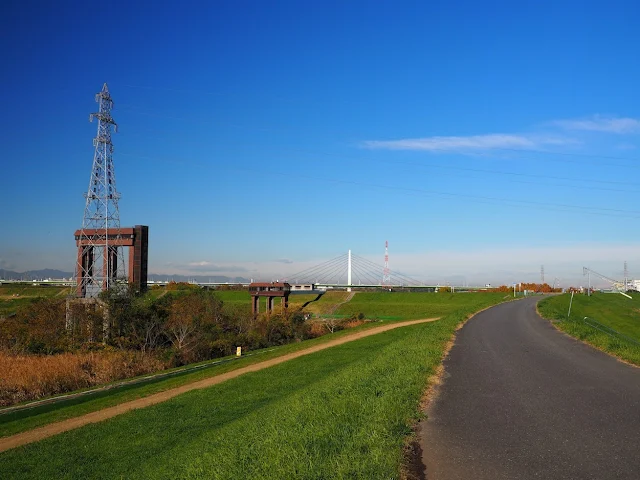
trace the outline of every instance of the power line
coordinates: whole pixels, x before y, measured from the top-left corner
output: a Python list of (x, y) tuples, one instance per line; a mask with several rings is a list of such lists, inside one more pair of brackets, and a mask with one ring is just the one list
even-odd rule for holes
[[(455, 170), (460, 171), (468, 171), (480, 173), (486, 173), (534, 178), (558, 180), (596, 183), (633, 186), (640, 187), (640, 183), (630, 182), (611, 181), (595, 179), (585, 179), (566, 177), (559, 177), (547, 175), (491, 170), (477, 169), (465, 167), (446, 166), (431, 163), (417, 162), (412, 162), (400, 160), (386, 160), (371, 158), (364, 158), (326, 152), (314, 152), (302, 149), (284, 149), (288, 151), (303, 153), (314, 155), (328, 156), (340, 159), (355, 160), (361, 162), (373, 162), (387, 165), (388, 163), (402, 164), (410, 166), (415, 166)], [(640, 166), (629, 166), (629, 168), (640, 168)]]
[[(384, 160), (372, 158), (364, 158), (326, 152), (316, 152), (300, 149), (278, 147), (279, 152), (280, 151), (313, 155), (327, 156), (341, 160), (353, 160), (367, 164), (371, 163), (405, 165), (413, 167), (433, 168), (457, 171), (464, 171), (497, 175), (512, 176), (548, 180), (557, 180), (575, 182), (586, 182), (595, 184), (618, 185), (622, 185), (636, 187), (640, 188), (640, 183), (606, 180), (564, 177), (557, 176), (495, 170), (479, 169), (465, 167), (447, 166), (421, 162), (410, 162), (399, 160)], [(553, 186), (596, 190), (610, 191), (624, 193), (637, 193), (637, 191), (598, 187), (587, 185), (578, 185), (550, 184)], [(121, 155), (152, 159), (157, 160), (157, 157), (125, 152), (120, 152)], [(239, 143), (234, 145), (246, 147), (247, 143)], [(536, 184), (537, 183), (520, 181), (520, 183)], [(469, 178), (479, 178), (477, 177), (466, 177)]]
[[(464, 167), (457, 167), (440, 165), (426, 164), (418, 162), (405, 162), (401, 161), (395, 163), (432, 168), (445, 169), (460, 171), (464, 171), (512, 176), (526, 177), (531, 178), (546, 179), (568, 181), (576, 181), (607, 184), (635, 186), (640, 187), (640, 183), (614, 181), (587, 179), (577, 179), (569, 177), (560, 177), (548, 175), (522, 173), (518, 172), (513, 172), (493, 170), (479, 169)], [(587, 188), (594, 188), (592, 187), (584, 187)]]
[[(627, 164), (598, 162), (597, 166), (608, 166), (626, 168), (640, 168), (639, 159), (615, 156), (573, 152), (561, 152), (520, 148), (492, 147), (487, 151), (494, 151), (516, 153), (526, 153), (540, 155), (556, 156), (565, 157), (564, 159), (556, 159), (556, 161), (584, 165), (586, 161), (570, 160), (567, 158), (584, 158), (627, 161), (632, 163)], [(245, 131), (300, 131), (294, 127), (288, 126), (276, 128), (272, 126), (250, 126), (238, 124), (223, 120), (218, 121), (197, 119), (168, 115), (151, 111), (146, 107), (147, 111), (136, 110), (139, 106), (128, 104), (124, 104), (119, 107), (130, 108), (131, 113), (200, 124), (205, 123), (241, 129)], [(422, 153), (433, 153), (434, 151), (456, 155), (474, 155), (481, 154), (485, 157), (487, 152), (481, 149), (457, 150), (446, 148), (434, 148)], [(353, 136), (353, 132), (338, 131), (344, 135)], [(137, 88), (146, 88), (153, 89), (156, 87), (150, 87), (134, 86)], [(187, 92), (189, 90), (182, 90), (166, 89), (169, 91), (183, 91)], [(217, 95), (214, 92), (210, 95)], [(417, 150), (407, 150), (415, 152)]]
[(306, 176), (296, 174), (268, 171), (267, 174), (283, 176), (290, 176), (300, 178), (352, 185), (391, 189), (428, 195), (444, 196), (458, 198), (466, 198), (475, 202), (480, 201), (487, 201), (497, 203), (501, 205), (512, 204), (511, 206), (523, 206), (565, 209), (560, 211), (570, 211), (575, 210), (594, 215), (640, 218), (640, 211), (634, 211), (597, 207), (588, 207), (566, 204), (559, 204), (502, 198), (445, 192), (440, 192), (414, 188), (393, 186), (339, 179), (330, 179)]
[[(619, 160), (635, 163), (631, 165), (611, 164), (613, 166), (618, 166), (634, 168), (640, 168), (637, 164), (639, 159), (618, 156), (571, 152), (552, 152), (544, 150), (522, 148), (492, 147), (491, 150), (503, 151), (517, 153), (530, 153), (542, 155), (554, 155), (568, 157)], [(231, 96), (228, 92), (215, 92), (203, 90), (153, 86), (122, 84), (123, 87), (151, 90), (158, 90), (172, 92), (176, 92), (225, 97)], [(240, 125), (230, 124), (221, 120), (217, 123), (238, 128), (277, 131), (284, 128), (262, 127), (248, 127), (245, 125)], [(184, 117), (166, 116), (161, 113), (154, 113), (145, 112), (143, 114), (187, 121), (196, 122), (196, 120)], [(462, 149), (454, 152), (450, 149), (440, 149), (434, 148), (434, 150), (459, 154), (467, 154)], [(277, 96), (270, 96), (276, 100), (281, 100), (296, 101), (289, 97)], [(352, 137), (353, 133), (342, 130), (335, 131)], [(119, 105), (136, 108), (136, 105), (126, 104)], [(296, 129), (286, 125), (284, 129), (294, 130)], [(199, 118), (196, 123), (202, 123)], [(473, 152), (483, 151), (479, 149)], [(584, 163), (576, 161), (574, 163)]]
[[(363, 182), (333, 178), (322, 178), (318, 176), (312, 176), (280, 172), (267, 169), (261, 174), (323, 182), (334, 183), (393, 190), (415, 194), (447, 197), (452, 198), (465, 198), (471, 200), (475, 203), (496, 204), (503, 206), (520, 207), (524, 206), (541, 209), (563, 212), (582, 213), (590, 215), (614, 217), (619, 218), (640, 218), (640, 211), (636, 211), (596, 207), (590, 207), (579, 205), (559, 204), (504, 198), (435, 191), (406, 187)], [(206, 167), (211, 167), (207, 163), (195, 161), (183, 161), (177, 162), (166, 162)], [(237, 168), (228, 168), (228, 170), (242, 173), (253, 172), (253, 170)], [(145, 158), (151, 157), (138, 156)]]

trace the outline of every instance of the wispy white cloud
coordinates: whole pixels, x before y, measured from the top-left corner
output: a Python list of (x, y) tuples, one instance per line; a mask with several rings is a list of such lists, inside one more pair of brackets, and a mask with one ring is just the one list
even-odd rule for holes
[(540, 149), (551, 146), (563, 146), (580, 144), (579, 139), (573, 138), (567, 133), (563, 134), (561, 130), (568, 132), (600, 132), (618, 134), (640, 134), (640, 119), (612, 116), (595, 115), (584, 118), (555, 120), (543, 124), (546, 130), (535, 133), (511, 134), (499, 133), (465, 136), (436, 136), (412, 138), (403, 138), (392, 140), (369, 140), (361, 142), (360, 147), (371, 149), (425, 151), (432, 152), (439, 151), (478, 152), (505, 149)]
[(438, 136), (393, 140), (375, 140), (365, 141), (360, 145), (364, 148), (375, 149), (402, 150), (437, 151), (456, 151), (506, 149), (526, 149), (539, 148), (550, 145), (563, 145), (576, 143), (575, 140), (559, 136), (547, 135), (486, 134), (488, 135), (460, 136)]
[(629, 134), (640, 133), (640, 120), (632, 118), (611, 117), (595, 115), (591, 117), (579, 119), (572, 119), (558, 120), (551, 122), (551, 125), (563, 128), (567, 130), (582, 131), (602, 132), (620, 134)]
[(206, 261), (199, 261), (197, 262), (192, 262), (188, 263), (188, 266), (191, 267), (204, 267), (214, 265), (210, 262)]

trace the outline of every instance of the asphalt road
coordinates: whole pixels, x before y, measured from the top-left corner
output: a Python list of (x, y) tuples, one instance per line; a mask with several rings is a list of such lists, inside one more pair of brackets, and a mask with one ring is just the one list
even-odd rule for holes
[(461, 329), (445, 363), (445, 377), (436, 398), (427, 411), (428, 419), (421, 424), (419, 434), (427, 480), (458, 479), (480, 480), (485, 479), (640, 479), (640, 369), (622, 363), (555, 330), (549, 322), (538, 317), (535, 311), (536, 297), (497, 306), (479, 314)]

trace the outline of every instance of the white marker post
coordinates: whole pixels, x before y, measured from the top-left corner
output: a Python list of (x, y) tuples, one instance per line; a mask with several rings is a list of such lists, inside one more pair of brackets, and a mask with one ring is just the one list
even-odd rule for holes
[(569, 307), (567, 317), (568, 319), (570, 316), (571, 309), (574, 293), (574, 291), (572, 291), (571, 294), (570, 304)]

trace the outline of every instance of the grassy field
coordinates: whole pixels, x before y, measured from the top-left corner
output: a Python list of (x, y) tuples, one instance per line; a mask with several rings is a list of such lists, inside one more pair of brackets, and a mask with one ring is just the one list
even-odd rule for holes
[[(214, 290), (215, 294), (226, 303), (233, 304), (239, 304), (244, 303), (249, 304), (250, 298), (248, 290)], [(156, 286), (151, 288), (145, 293), (145, 297), (154, 300), (167, 294), (176, 294), (186, 291), (177, 289), (173, 290), (164, 287)]]
[[(327, 292), (317, 300), (317, 295), (309, 294), (294, 294), (289, 296), (289, 304), (290, 308), (298, 308), (308, 303), (304, 311), (320, 315), (331, 312), (336, 306), (347, 298), (348, 292), (340, 292)], [(216, 290), (215, 295), (222, 300), (225, 305), (230, 307), (250, 309), (251, 298), (247, 290), (235, 291)], [(266, 298), (260, 298), (260, 312), (266, 311)], [(276, 311), (280, 308), (280, 299), (275, 299), (274, 304)]]
[(250, 305), (250, 297), (249, 293), (247, 288), (247, 290), (214, 290), (215, 295), (219, 298), (226, 304), (245, 304)]
[[(317, 295), (298, 294), (289, 296), (289, 305), (295, 308), (307, 304), (304, 310), (317, 316), (331, 315), (339, 317), (346, 317), (363, 313), (367, 319), (415, 319), (441, 315), (450, 312), (459, 302), (458, 294), (444, 293), (436, 294), (432, 293), (366, 292), (355, 292), (351, 294), (345, 291), (329, 291), (317, 299)], [(223, 301), (225, 305), (231, 308), (250, 308), (250, 297), (247, 290), (216, 290), (215, 295)], [(162, 294), (163, 289), (152, 289), (148, 295), (156, 298)], [(263, 297), (260, 301), (260, 311), (266, 311), (266, 301)], [(277, 298), (274, 307), (279, 308), (280, 302)], [(482, 294), (501, 295), (485, 292)]]
[[(468, 314), (500, 301), (503, 295), (481, 294), (462, 294), (448, 303), (449, 313), (438, 322), (399, 329), (326, 350), (258, 372), (252, 373), (207, 389), (188, 393), (162, 404), (129, 413), (97, 425), (88, 426), (30, 445), (0, 454), (0, 470), (5, 478), (268, 478), (397, 478), (402, 458), (402, 447), (419, 412), (418, 405), (428, 379), (440, 362), (444, 347), (457, 326)], [(425, 304), (435, 302), (437, 306), (424, 311), (446, 310), (438, 295), (423, 298)], [(281, 352), (295, 347), (303, 348), (310, 342), (282, 347)], [(414, 316), (414, 308), (401, 312), (399, 316)], [(325, 341), (336, 336), (327, 336), (312, 342)], [(198, 375), (213, 375), (212, 370)]]
[[(69, 287), (38, 285), (33, 285), (26, 283), (20, 284), (4, 284), (0, 285), (0, 316), (7, 315), (14, 313), (21, 307), (28, 304), (37, 298), (47, 297), (64, 296), (73, 293), (73, 289)], [(250, 307), (250, 298), (247, 290), (240, 291), (236, 290), (216, 290), (215, 293), (226, 305), (233, 306), (240, 305)], [(167, 294), (176, 294), (180, 292), (179, 290), (170, 291), (163, 287), (152, 287), (146, 293), (144, 297), (150, 301), (153, 301)], [(296, 301), (302, 302), (302, 298), (295, 298)], [(299, 297), (308, 297), (302, 295)], [(290, 299), (294, 299), (293, 295)]]
[(71, 287), (55, 286), (45, 286), (26, 284), (2, 284), (0, 287), (0, 317), (13, 314), (21, 307), (28, 304), (38, 298), (46, 297), (65, 296), (72, 292)]
[(149, 288), (145, 294), (144, 299), (150, 301), (154, 301), (168, 293), (168, 290), (163, 287), (155, 286), (150, 288)]
[[(247, 289), (243, 290), (213, 290), (214, 294), (223, 302), (225, 306), (231, 309), (237, 308), (250, 310), (251, 306), (251, 298)], [(309, 295), (299, 294), (289, 296), (289, 305), (292, 307), (300, 307), (305, 303), (315, 300), (316, 295)], [(162, 288), (152, 288), (145, 294), (147, 298), (154, 300), (166, 294), (179, 294), (180, 290), (168, 291)], [(266, 299), (261, 297), (260, 306), (260, 311), (265, 311), (266, 307)], [(274, 303), (279, 309), (280, 300), (278, 299)]]
[(620, 336), (610, 335), (589, 325), (583, 321), (585, 316), (640, 343), (640, 294), (633, 295), (632, 300), (618, 294), (610, 294), (596, 293), (590, 296), (575, 294), (571, 311), (571, 317), (567, 319), (567, 315), (571, 296), (567, 294), (548, 298), (539, 303), (538, 309), (545, 318), (556, 320), (562, 320), (555, 323), (558, 328), (573, 336), (589, 343), (620, 358), (640, 366), (640, 346), (636, 345)]
[(348, 299), (351, 294), (345, 291), (328, 291), (317, 300), (305, 307), (305, 311), (319, 316), (336, 313), (337, 307)]
[(351, 301), (342, 305), (335, 312), (340, 315), (349, 316), (355, 314), (364, 313), (367, 318), (394, 318), (413, 319), (434, 317), (447, 314), (464, 300), (459, 297), (466, 295), (488, 295), (496, 299), (504, 297), (506, 294), (494, 293), (421, 293), (387, 292), (377, 292), (373, 293), (363, 292), (358, 292)]

